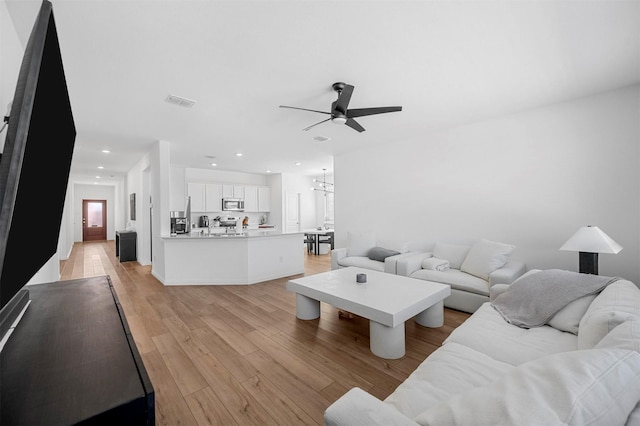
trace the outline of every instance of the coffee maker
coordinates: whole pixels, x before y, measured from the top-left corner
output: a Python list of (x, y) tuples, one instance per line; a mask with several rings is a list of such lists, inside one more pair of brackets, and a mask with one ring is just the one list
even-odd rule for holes
[(204, 215), (199, 217), (199, 221), (198, 226), (201, 228), (208, 228), (209, 226), (209, 221), (208, 216)]
[(187, 232), (187, 220), (183, 211), (170, 211), (171, 234), (183, 234)]

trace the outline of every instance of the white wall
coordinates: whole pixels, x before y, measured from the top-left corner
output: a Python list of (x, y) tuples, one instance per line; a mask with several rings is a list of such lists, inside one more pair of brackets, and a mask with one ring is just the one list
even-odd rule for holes
[(282, 230), (284, 221), (283, 213), (284, 211), (284, 198), (282, 174), (274, 174), (267, 177), (267, 184), (271, 189), (271, 200), (270, 204), (272, 208), (269, 217), (268, 223), (275, 226), (276, 229)]
[(392, 141), (388, 146), (337, 155), (334, 159), (336, 192), (336, 238), (338, 247), (346, 244), (347, 230), (376, 230), (379, 237), (419, 240), (424, 248), (437, 240), (461, 242), (485, 238), (515, 244), (517, 248), (513, 256), (524, 260), (529, 268), (559, 268), (577, 270), (578, 253), (557, 251), (559, 247), (582, 225), (597, 225), (625, 248), (618, 255), (600, 254), (600, 274), (621, 276), (640, 284), (638, 260), (640, 235), (640, 167), (639, 85), (616, 91), (433, 133), (405, 142)]

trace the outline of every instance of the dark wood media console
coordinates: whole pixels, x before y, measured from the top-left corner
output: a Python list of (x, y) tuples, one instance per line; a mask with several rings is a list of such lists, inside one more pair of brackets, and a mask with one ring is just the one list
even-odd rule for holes
[(96, 277), (29, 286), (31, 304), (0, 354), (1, 392), (0, 418), (3, 425), (67, 424), (126, 424), (155, 425), (154, 390), (133, 339), (121, 306), (108, 276)]

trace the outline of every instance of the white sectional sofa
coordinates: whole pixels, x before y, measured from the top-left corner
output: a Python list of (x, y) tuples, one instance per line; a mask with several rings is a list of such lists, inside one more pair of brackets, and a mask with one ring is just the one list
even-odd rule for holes
[[(459, 245), (440, 242), (436, 242), (432, 252), (419, 253), (399, 259), (396, 264), (396, 274), (404, 276), (451, 285), (451, 295), (445, 299), (444, 306), (469, 313), (475, 312), (481, 305), (489, 300), (490, 288), (496, 284), (509, 284), (525, 273), (526, 267), (523, 262), (510, 259), (510, 255), (515, 246), (483, 239), (472, 245)], [(436, 258), (446, 262), (447, 268), (443, 270), (434, 269), (433, 265), (443, 264), (434, 261)]]
[[(388, 241), (377, 241), (371, 233), (349, 233), (347, 247), (334, 249), (331, 253), (331, 268), (335, 269), (353, 266), (451, 285), (451, 295), (444, 300), (445, 307), (471, 313), (475, 312), (482, 304), (488, 301), (490, 288), (496, 284), (510, 284), (527, 270), (523, 262), (509, 258), (515, 246), (483, 239), (471, 245), (465, 245), (436, 242), (431, 252), (410, 251), (408, 243)], [(439, 270), (433, 267), (435, 259), (446, 262), (447, 270)]]
[[(517, 286), (496, 285), (492, 290), (492, 303), (486, 302), (464, 323), (460, 326), (383, 402), (359, 388), (352, 388), (325, 411), (325, 425), (566, 425), (640, 425), (640, 291), (631, 281), (619, 280), (609, 284), (597, 294), (580, 297), (563, 307), (541, 326), (525, 328), (510, 324), (492, 305), (509, 292), (522, 287), (537, 271), (533, 271), (522, 277)], [(502, 296), (494, 297), (497, 292), (506, 290)]]
[(331, 269), (334, 270), (351, 266), (395, 274), (397, 274), (397, 263), (399, 260), (418, 253), (409, 251), (408, 243), (388, 240), (384, 241), (377, 240), (373, 234), (368, 232), (356, 233), (349, 232), (347, 247), (333, 249), (331, 252)]

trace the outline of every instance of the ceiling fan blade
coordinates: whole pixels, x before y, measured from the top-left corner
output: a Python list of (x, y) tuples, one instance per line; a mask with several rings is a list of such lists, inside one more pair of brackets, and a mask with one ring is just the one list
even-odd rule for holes
[(313, 127), (317, 126), (318, 125), (327, 121), (331, 120), (331, 118), (327, 118), (329, 119), (323, 120), (308, 127), (303, 129), (305, 131), (307, 131)]
[(361, 117), (364, 116), (393, 112), (402, 111), (402, 106), (392, 106), (390, 107), (363, 108), (359, 109), (349, 109), (346, 114), (349, 118)]
[(357, 122), (353, 119), (352, 118), (348, 118), (344, 125), (346, 125), (350, 127), (359, 132), (362, 132), (366, 130)]
[(340, 93), (338, 98), (333, 109), (337, 110), (343, 114), (347, 114), (346, 113), (354, 88), (354, 86), (346, 84), (345, 83), (344, 87)]
[(315, 110), (303, 108), (288, 106), (281, 105), (278, 107), (283, 108), (293, 109), (300, 110), (314, 112), (331, 115), (331, 113), (329, 112)]

